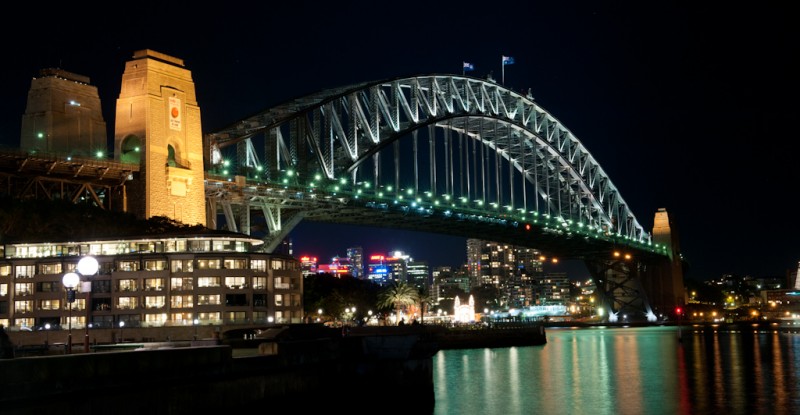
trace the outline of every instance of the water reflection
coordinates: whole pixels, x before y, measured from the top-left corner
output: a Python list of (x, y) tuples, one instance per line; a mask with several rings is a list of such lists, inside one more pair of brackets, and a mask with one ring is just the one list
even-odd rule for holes
[(800, 335), (775, 332), (749, 332), (682, 331), (680, 338), (675, 327), (637, 328), (549, 329), (547, 345), (529, 347), (440, 351), (434, 358), (435, 414), (559, 414), (563, 413), (622, 414), (704, 414), (800, 413), (799, 364), (795, 351)]
[(798, 390), (800, 368), (796, 348), (800, 342), (800, 335), (775, 331), (760, 331), (746, 330), (734, 332), (718, 332), (713, 330), (697, 331), (685, 340), (687, 377), (693, 389), (689, 395), (692, 413), (750, 414), (755, 413), (800, 413), (800, 394)]

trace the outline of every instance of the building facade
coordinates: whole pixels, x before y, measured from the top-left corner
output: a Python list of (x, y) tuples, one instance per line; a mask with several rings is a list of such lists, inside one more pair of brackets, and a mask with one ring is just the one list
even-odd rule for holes
[(467, 252), (470, 289), (483, 286), (491, 286), (497, 288), (501, 294), (500, 304), (507, 307), (525, 307), (535, 303), (534, 287), (536, 278), (542, 274), (543, 266), (539, 251), (535, 249), (470, 238), (467, 242)]
[[(224, 326), (246, 324), (300, 323), (303, 317), (303, 279), (299, 261), (289, 256), (254, 252), (252, 248), (261, 244), (261, 240), (247, 236), (209, 235), (157, 237), (54, 243), (23, 243), (2, 245), (0, 269), (0, 323), (9, 331), (65, 328), (160, 327), (202, 325)], [(66, 273), (75, 272), (78, 261), (85, 256), (95, 257), (100, 267), (94, 275), (82, 275), (71, 298), (61, 279)]]

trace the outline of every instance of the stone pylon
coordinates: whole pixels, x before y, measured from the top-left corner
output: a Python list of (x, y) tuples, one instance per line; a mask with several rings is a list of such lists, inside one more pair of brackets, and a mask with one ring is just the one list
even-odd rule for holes
[(189, 225), (206, 224), (203, 149), (200, 109), (197, 103), (194, 84), (189, 70), (185, 68), (182, 60), (151, 50), (141, 50), (134, 53), (133, 58), (125, 64), (120, 95), (117, 101), (115, 131), (115, 158), (122, 163), (135, 163), (140, 165), (140, 175), (128, 192), (127, 203), (130, 212), (143, 219), (155, 216), (165, 216)]

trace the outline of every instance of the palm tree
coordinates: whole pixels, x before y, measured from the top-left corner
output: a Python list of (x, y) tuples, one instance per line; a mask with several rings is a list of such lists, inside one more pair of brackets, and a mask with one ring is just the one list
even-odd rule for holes
[(394, 307), (398, 316), (402, 307), (416, 304), (419, 300), (419, 294), (416, 288), (404, 282), (392, 282), (390, 286), (385, 287), (378, 295), (378, 306), (382, 308), (387, 307)]
[(420, 304), (421, 316), (421, 323), (424, 323), (424, 317), (428, 307), (426, 307), (435, 303), (436, 298), (426, 289), (421, 290), (418, 295), (418, 300)]

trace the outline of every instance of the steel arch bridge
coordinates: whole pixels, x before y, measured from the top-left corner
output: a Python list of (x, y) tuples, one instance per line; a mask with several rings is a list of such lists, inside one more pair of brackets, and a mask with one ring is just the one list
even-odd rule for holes
[[(249, 234), (255, 230), (251, 225), (251, 211), (263, 216), (265, 248), (272, 251), (302, 219), (412, 229), (484, 239), (531, 247), (562, 257), (585, 260), (613, 318), (620, 313), (654, 318), (652, 299), (647, 297), (654, 285), (647, 277), (655, 271), (663, 280), (663, 263), (675, 259), (669, 243), (655, 243), (597, 161), (570, 130), (530, 98), (491, 81), (457, 75), (426, 75), (356, 84), (311, 94), (266, 110), (205, 136), (206, 166), (206, 193), (210, 224), (216, 228), (218, 212), (229, 229)], [(613, 258), (612, 251), (622, 249), (634, 254), (635, 261)], [(670, 307), (669, 301), (656, 301), (657, 308)]]

